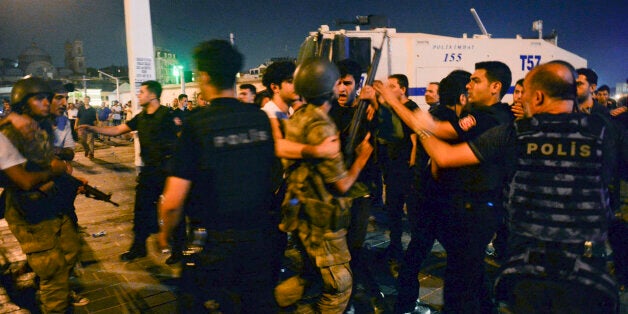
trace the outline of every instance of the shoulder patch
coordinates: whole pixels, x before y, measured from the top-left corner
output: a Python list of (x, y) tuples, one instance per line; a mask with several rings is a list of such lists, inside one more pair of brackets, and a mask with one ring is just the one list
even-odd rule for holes
[(467, 131), (469, 131), (472, 127), (476, 126), (477, 122), (473, 115), (469, 115), (459, 120), (459, 125), (462, 130), (466, 132)]

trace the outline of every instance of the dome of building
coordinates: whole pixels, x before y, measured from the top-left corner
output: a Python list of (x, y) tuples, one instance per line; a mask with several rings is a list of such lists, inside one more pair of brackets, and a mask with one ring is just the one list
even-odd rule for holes
[(18, 62), (20, 68), (24, 69), (29, 66), (30, 63), (37, 62), (46, 62), (50, 64), (52, 63), (51, 57), (48, 53), (41, 49), (34, 43), (31, 46), (23, 50), (18, 57)]

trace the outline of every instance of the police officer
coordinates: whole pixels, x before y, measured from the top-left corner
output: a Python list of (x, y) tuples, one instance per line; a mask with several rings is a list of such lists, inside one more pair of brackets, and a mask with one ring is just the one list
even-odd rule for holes
[(130, 261), (147, 256), (146, 241), (150, 234), (158, 232), (156, 204), (160, 194), (163, 190), (169, 160), (172, 155), (177, 137), (177, 132), (173, 117), (168, 108), (160, 104), (160, 99), (162, 88), (159, 82), (150, 80), (142, 82), (138, 96), (138, 101), (144, 110), (125, 123), (116, 126), (98, 127), (91, 125), (80, 125), (79, 128), (93, 132), (110, 136), (115, 136), (137, 130), (140, 141), (140, 153), (143, 163), (138, 176), (138, 183), (136, 190), (133, 227), (134, 235), (133, 242), (129, 250), (120, 256), (121, 261)]
[[(434, 189), (428, 192), (427, 207), (439, 209), (440, 235), (439, 239), (447, 252), (447, 272), (445, 276), (444, 301), (446, 311), (476, 313), (489, 311), (492, 306), (488, 293), (488, 287), (484, 287), (484, 262), (485, 250), (503, 216), (502, 201), (502, 186), (506, 177), (496, 165), (488, 163), (477, 166), (461, 167), (453, 169), (442, 169), (440, 164), (432, 161), (432, 172), (436, 173), (439, 183)], [(496, 61), (477, 62), (475, 70), (466, 86), (469, 103), (457, 123), (446, 121), (435, 121), (431, 115), (422, 111), (413, 113), (394, 99), (388, 90), (380, 88), (387, 101), (403, 121), (416, 131), (426, 129), (439, 138), (459, 141), (472, 139), (494, 126), (513, 121), (513, 116), (508, 105), (500, 102), (511, 84), (511, 72), (506, 64)]]
[[(69, 272), (77, 261), (80, 248), (80, 240), (74, 221), (71, 217), (74, 208), (66, 200), (63, 191), (68, 188), (58, 181), (50, 181), (26, 191), (15, 185), (9, 185), (6, 190), (6, 209), (5, 218), (27, 257), (28, 263), (40, 279), (40, 299), (43, 313), (63, 313), (69, 309), (70, 301)], [(53, 93), (48, 84), (40, 78), (31, 77), (17, 82), (12, 89), (11, 100), (13, 108), (16, 113), (28, 116), (39, 123), (40, 129), (34, 129), (28, 134), (21, 133), (10, 125), (2, 128), (2, 132), (28, 161), (25, 167), (27, 171), (53, 171), (56, 157), (52, 145), (52, 126), (49, 122), (50, 103)]]
[[(395, 313), (423, 313), (428, 306), (420, 302), (419, 297), (420, 283), (417, 279), (422, 265), (433, 246), (435, 239), (447, 243), (447, 239), (443, 239), (444, 234), (441, 221), (447, 219), (446, 215), (442, 215), (440, 207), (430, 207), (430, 200), (434, 192), (447, 189), (446, 183), (442, 184), (432, 175), (431, 166), (427, 161), (429, 157), (419, 144), (417, 155), (417, 166), (414, 185), (418, 196), (418, 205), (407, 207), (408, 213), (408, 219), (410, 224), (411, 236), (397, 280), (397, 298), (395, 308)], [(467, 102), (465, 85), (469, 82), (470, 72), (456, 70), (439, 82), (439, 95), (440, 103), (430, 108), (430, 112), (433, 116), (441, 121), (448, 121), (452, 123), (457, 123), (458, 115)]]
[(576, 102), (576, 85), (577, 75), (569, 63), (554, 61), (530, 70), (524, 81), (523, 102), (527, 119), (518, 120), (514, 125), (501, 125), (468, 142), (452, 146), (439, 140), (422, 130), (418, 130), (423, 146), (440, 167), (457, 167), (463, 165), (490, 163), (500, 165), (505, 171), (515, 169), (510, 181), (506, 206), (510, 217), (509, 260), (503, 267), (496, 284), (496, 296), (507, 303), (514, 313), (547, 312), (582, 313), (617, 313), (617, 287), (607, 272), (605, 259), (595, 254), (597, 246), (604, 245), (612, 211), (609, 205), (608, 186), (619, 167), (625, 169), (628, 153), (628, 137), (625, 129), (620, 129), (599, 115), (572, 113)]
[(202, 94), (212, 105), (190, 117), (183, 126), (180, 142), (174, 155), (172, 171), (167, 180), (159, 206), (161, 230), (159, 237), (160, 243), (164, 244), (182, 215), (182, 208), (188, 196), (194, 197), (201, 206), (187, 206), (186, 213), (195, 224), (194, 234), (207, 239), (197, 239), (198, 253), (187, 257), (181, 277), (180, 313), (214, 312), (233, 313), (245, 312), (254, 313), (276, 313), (273, 295), (272, 245), (267, 237), (274, 226), (269, 212), (273, 194), (271, 178), (271, 171), (274, 160), (274, 145), (269, 121), (265, 113), (255, 107), (239, 102), (235, 97), (234, 85), (236, 74), (242, 68), (243, 56), (225, 40), (212, 40), (198, 45), (193, 54), (199, 73), (199, 80)]

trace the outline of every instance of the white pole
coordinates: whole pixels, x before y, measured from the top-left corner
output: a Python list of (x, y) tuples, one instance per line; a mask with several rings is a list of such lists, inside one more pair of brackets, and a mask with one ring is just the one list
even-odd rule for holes
[[(129, 73), (130, 93), (132, 96), (132, 109), (134, 113), (140, 112), (139, 106), (137, 102), (137, 98), (132, 95), (136, 95), (142, 82), (155, 79), (154, 53), (150, 9), (150, 5), (149, 0), (124, 0), (125, 20)], [(135, 165), (140, 166), (143, 164), (139, 155), (140, 149), (139, 142), (139, 138), (135, 135)]]

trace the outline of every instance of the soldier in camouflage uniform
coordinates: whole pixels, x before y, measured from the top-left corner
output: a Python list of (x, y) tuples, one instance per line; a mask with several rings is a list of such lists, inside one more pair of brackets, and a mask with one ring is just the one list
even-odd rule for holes
[[(306, 159), (298, 161), (284, 160), (284, 164), (289, 172), (287, 180), (288, 187), (283, 209), (284, 218), (280, 227), (284, 231), (291, 232), (292, 237), (305, 252), (304, 262), (314, 275), (302, 274), (301, 279), (312, 278), (322, 282), (322, 292), (309, 304), (300, 302), (297, 312), (304, 313), (315, 311), (322, 313), (342, 313), (346, 307), (352, 290), (352, 278), (349, 264), (350, 256), (346, 240), (347, 227), (349, 223), (350, 194), (354, 192), (350, 190), (372, 152), (372, 147), (366, 139), (357, 149), (357, 158), (347, 171), (341, 155), (332, 159)], [(327, 138), (338, 134), (337, 128), (327, 114), (331, 107), (330, 98), (339, 75), (336, 67), (327, 61), (320, 59), (312, 59), (304, 62), (296, 71), (294, 82), (297, 93), (305, 98), (308, 104), (297, 111), (285, 126), (286, 139), (309, 145), (317, 145)]]
[[(40, 279), (40, 299), (43, 313), (63, 313), (68, 311), (70, 298), (69, 274), (72, 266), (76, 263), (80, 248), (79, 235), (70, 215), (74, 208), (66, 208), (61, 205), (66, 203), (58, 191), (69, 187), (59, 186), (54, 180), (28, 191), (24, 191), (14, 186), (8, 186), (6, 190), (7, 194), (5, 217), (12, 232), (18, 240), (30, 266)], [(41, 129), (34, 130), (30, 135), (21, 133), (11, 126), (2, 127), (3, 133), (28, 161), (26, 171), (49, 171), (55, 158), (51, 137), (52, 129), (49, 120), (45, 119), (49, 114), (51, 91), (47, 83), (38, 78), (27, 78), (17, 82), (12, 89), (11, 102), (15, 112), (29, 116), (39, 122)]]

